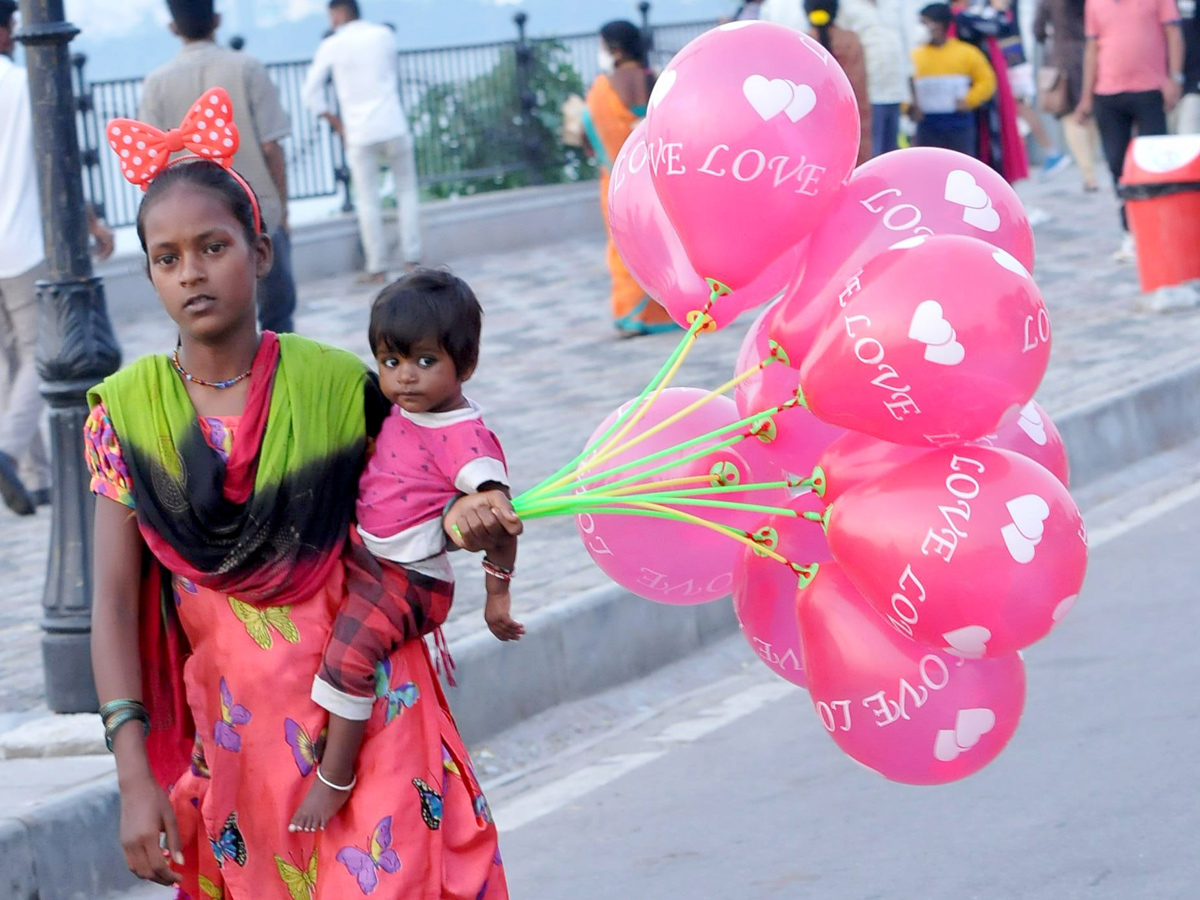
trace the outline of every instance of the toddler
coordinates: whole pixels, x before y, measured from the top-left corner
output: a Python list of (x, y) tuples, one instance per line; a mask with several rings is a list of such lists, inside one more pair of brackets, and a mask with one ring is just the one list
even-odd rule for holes
[[(495, 435), (483, 424), (479, 407), (463, 396), (462, 385), (473, 375), (478, 359), (482, 311), (469, 285), (446, 271), (418, 269), (383, 290), (373, 305), (368, 336), (377, 362), (381, 389), (392, 405), (361, 479), (357, 507), (358, 532), (367, 550), (377, 559), (404, 567), (400, 592), (384, 589), (374, 607), (340, 610), (311, 697), (331, 714), (328, 733), (315, 781), (290, 824), (291, 831), (319, 831), (345, 802), (355, 782), (355, 761), (375, 700), (386, 697), (388, 722), (417, 701), (412, 683), (390, 686), (388, 656), (404, 637), (429, 631), (445, 618), (454, 587), (442, 519), (447, 506), (462, 494), (478, 494), (481, 508), (508, 508), (508, 477), (503, 452)], [(485, 556), (486, 590), (485, 620), (495, 636), (504, 641), (521, 639), (525, 627), (511, 618), (510, 584), (517, 548), (515, 536)]]

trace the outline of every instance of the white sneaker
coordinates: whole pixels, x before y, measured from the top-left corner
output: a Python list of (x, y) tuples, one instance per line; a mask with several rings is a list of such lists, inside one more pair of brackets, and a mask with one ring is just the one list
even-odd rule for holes
[(1136, 246), (1134, 238), (1131, 233), (1125, 233), (1121, 246), (1113, 253), (1112, 257), (1113, 261), (1123, 263), (1136, 262), (1137, 258)]

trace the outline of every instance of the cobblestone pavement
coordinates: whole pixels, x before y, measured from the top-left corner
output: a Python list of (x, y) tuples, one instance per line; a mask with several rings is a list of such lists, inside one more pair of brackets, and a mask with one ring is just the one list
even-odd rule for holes
[[(600, 240), (589, 236), (535, 249), (463, 260), (454, 267), (476, 290), (486, 310), (484, 347), (478, 374), (468, 392), (485, 407), (489, 423), (504, 441), (517, 489), (531, 485), (570, 459), (601, 420), (621, 402), (635, 395), (675, 345), (678, 334), (618, 342), (611, 337), (607, 312), (607, 277)], [(1038, 256), (1035, 274), (1053, 315), (1054, 357), (1038, 399), (1054, 414), (1193, 362), (1200, 335), (1200, 311), (1165, 314), (1139, 312), (1135, 269), (1111, 262), (1110, 253), (1119, 244), (1114, 201), (1109, 193), (1084, 195), (1070, 169), (1048, 183), (1029, 183), (1021, 189), (1028, 205), (1050, 214), (1050, 220), (1037, 226)], [(42, 702), (38, 621), (50, 515), (22, 522), (0, 510), (0, 713), (36, 708)], [(522, 544), (515, 601), (516, 616), (603, 583), (605, 577), (590, 561), (568, 519), (531, 522)], [(338, 278), (302, 285), (298, 328), (301, 333), (364, 353), (369, 292)], [(749, 316), (725, 331), (704, 337), (674, 383), (712, 387), (729, 377)], [(483, 627), (481, 581), (476, 560), (464, 556), (456, 561), (460, 581), (455, 610), (447, 629), (451, 642)], [(147, 308), (141, 316), (115, 322), (127, 359), (171, 347), (170, 323), (161, 311)]]

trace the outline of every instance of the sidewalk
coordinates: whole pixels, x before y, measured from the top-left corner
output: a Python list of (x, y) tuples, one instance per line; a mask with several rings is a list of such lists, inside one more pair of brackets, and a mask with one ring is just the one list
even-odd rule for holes
[[(611, 335), (607, 310), (607, 277), (601, 241), (592, 238), (568, 240), (551, 246), (478, 258), (455, 267), (473, 285), (485, 308), (484, 344), (479, 372), (468, 393), (485, 407), (489, 423), (504, 441), (517, 490), (531, 485), (570, 459), (607, 413), (640, 390), (675, 344), (677, 334), (617, 342)], [(1078, 189), (1077, 174), (1069, 169), (1045, 184), (1029, 183), (1021, 189), (1028, 202), (1053, 216), (1036, 230), (1038, 253), (1035, 275), (1051, 310), (1054, 329), (1054, 356), (1039, 399), (1056, 417), (1097, 399), (1171, 373), (1193, 362), (1200, 333), (1200, 310), (1165, 315), (1138, 312), (1135, 267), (1113, 263), (1108, 256), (1119, 242), (1114, 201), (1108, 192), (1087, 195)], [(40, 601), (49, 529), (49, 514), (21, 521), (0, 509), (0, 581), (7, 587), (0, 599), (0, 731), (6, 714), (41, 709)], [(518, 619), (607, 582), (582, 548), (570, 519), (533, 522), (523, 540), (515, 605)], [(372, 294), (339, 278), (301, 285), (298, 331), (365, 354), (367, 310)], [(749, 316), (729, 329), (704, 337), (674, 383), (711, 387), (728, 378)], [(465, 555), (455, 560), (460, 584), (447, 635), (453, 646), (484, 631), (482, 581), (476, 560)], [(125, 316), (115, 323), (127, 360), (148, 352), (163, 352), (173, 344), (171, 325), (160, 309), (147, 309), (138, 317)]]

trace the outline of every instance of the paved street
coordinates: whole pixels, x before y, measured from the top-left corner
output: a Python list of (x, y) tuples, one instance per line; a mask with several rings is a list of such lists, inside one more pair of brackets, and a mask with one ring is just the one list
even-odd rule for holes
[[(504, 442), (518, 488), (531, 485), (569, 459), (608, 412), (639, 391), (673, 347), (677, 337), (666, 335), (621, 342), (611, 338), (607, 312), (607, 273), (599, 240), (572, 239), (551, 246), (460, 261), (454, 267), (477, 290), (486, 310), (484, 347), (479, 373), (469, 387)], [(1039, 398), (1053, 415), (1192, 362), (1200, 335), (1200, 311), (1166, 314), (1138, 312), (1135, 269), (1110, 262), (1109, 254), (1117, 243), (1114, 200), (1107, 192), (1083, 195), (1073, 169), (1046, 183), (1021, 186), (1028, 203), (1053, 217), (1036, 228), (1038, 257), (1035, 274), (1052, 313), (1055, 336), (1052, 364)], [(38, 619), (49, 524), (45, 511), (32, 521), (19, 521), (0, 509), (0, 580), (6, 588), (0, 599), (0, 713), (34, 709), (42, 703)], [(577, 539), (573, 523), (562, 519), (534, 522), (522, 545), (516, 615), (605, 582)], [(301, 286), (300, 332), (364, 353), (369, 294), (344, 277)], [(712, 387), (728, 378), (748, 319), (703, 339), (675, 383)], [(115, 322), (127, 359), (168, 348), (174, 343), (169, 321), (159, 308), (121, 314)], [(482, 628), (480, 575), (474, 559), (458, 559), (461, 586), (447, 633), (452, 642)]]

